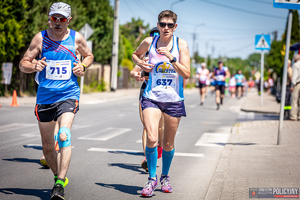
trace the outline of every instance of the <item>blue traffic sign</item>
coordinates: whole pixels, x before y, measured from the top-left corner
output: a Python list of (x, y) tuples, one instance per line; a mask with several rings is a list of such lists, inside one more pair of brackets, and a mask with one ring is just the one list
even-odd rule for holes
[(270, 35), (255, 35), (255, 50), (270, 50), (271, 46), (271, 42)]
[(295, 10), (300, 10), (300, 0), (273, 0), (273, 7), (276, 8), (281, 8)]

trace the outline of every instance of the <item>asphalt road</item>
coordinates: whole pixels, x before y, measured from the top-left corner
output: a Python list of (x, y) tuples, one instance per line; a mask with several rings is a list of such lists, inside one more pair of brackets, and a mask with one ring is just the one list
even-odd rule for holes
[[(144, 158), (141, 143), (142, 127), (138, 112), (138, 97), (134, 96), (95, 104), (80, 104), (80, 109), (76, 116), (72, 129), (72, 158), (67, 176), (71, 182), (65, 189), (66, 199), (80, 200), (85, 199), (93, 200), (106, 199), (141, 199), (140, 193), (149, 175), (139, 166)], [(213, 96), (208, 95), (204, 106), (200, 106), (200, 100), (198, 92), (186, 95), (185, 106), (186, 104), (187, 117), (181, 120), (176, 137), (175, 148), (175, 154), (170, 172), (171, 183), (173, 188), (173, 193), (165, 194), (160, 191), (160, 187), (156, 190), (153, 199), (204, 199), (205, 195), (218, 162), (222, 150), (229, 136), (232, 125), (239, 120), (255, 119), (255, 114), (241, 114), (240, 108), (245, 99), (240, 100), (225, 98), (224, 105), (217, 112)], [(37, 122), (33, 113), (34, 107), (30, 106), (15, 107), (1, 106), (0, 112), (0, 200), (49, 199), (49, 195), (54, 183), (52, 171), (41, 167), (39, 160), (42, 156), (42, 150)], [(157, 169), (158, 176), (161, 172), (161, 159), (159, 159)]]

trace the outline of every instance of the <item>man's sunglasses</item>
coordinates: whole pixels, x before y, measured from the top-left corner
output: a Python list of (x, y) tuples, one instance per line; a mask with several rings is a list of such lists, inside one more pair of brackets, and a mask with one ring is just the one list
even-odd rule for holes
[(163, 28), (166, 26), (168, 26), (168, 28), (174, 28), (175, 27), (175, 23), (167, 23), (159, 22), (159, 26)]
[(60, 22), (66, 22), (67, 20), (68, 19), (64, 17), (58, 18), (60, 17), (51, 16), (51, 20), (55, 22), (59, 21)]

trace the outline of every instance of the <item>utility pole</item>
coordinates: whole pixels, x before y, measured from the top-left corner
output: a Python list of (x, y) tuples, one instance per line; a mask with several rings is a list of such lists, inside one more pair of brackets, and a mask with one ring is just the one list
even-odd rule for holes
[(115, 0), (114, 20), (113, 37), (112, 56), (112, 60), (111, 79), (111, 91), (116, 91), (117, 87), (117, 80), (118, 62), (118, 53), (119, 35), (119, 0)]

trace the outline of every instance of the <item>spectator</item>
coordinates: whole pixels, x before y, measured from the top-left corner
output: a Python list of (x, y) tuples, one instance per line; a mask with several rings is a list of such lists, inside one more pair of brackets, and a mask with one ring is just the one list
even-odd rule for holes
[(293, 71), (291, 65), (291, 61), (289, 58), (288, 62), (287, 75), (286, 92), (285, 100), (284, 113), (284, 120), (285, 120), (289, 119), (290, 115), (291, 105), (291, 91), (292, 75)]
[(291, 106), (292, 106), (290, 115), (290, 119), (293, 121), (297, 121), (299, 119), (300, 121), (300, 117), (299, 115), (300, 113), (298, 108), (298, 104), (300, 93), (300, 55), (298, 54), (297, 53), (294, 57), (294, 61), (292, 79), (292, 85), (290, 89), (291, 89), (292, 93), (292, 101)]
[(274, 82), (271, 76), (272, 75), (269, 75), (268, 80), (268, 89), (267, 90), (268, 94), (271, 94), (273, 90)]

